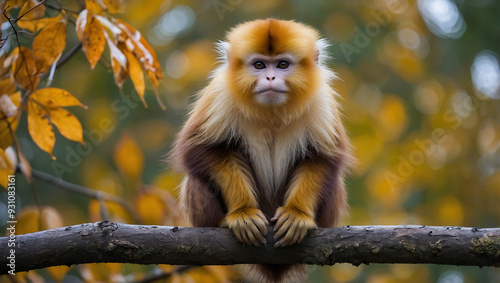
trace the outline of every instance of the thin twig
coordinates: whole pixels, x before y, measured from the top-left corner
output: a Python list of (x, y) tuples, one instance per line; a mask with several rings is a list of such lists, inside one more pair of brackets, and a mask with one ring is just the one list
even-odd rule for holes
[(82, 44), (80, 41), (78, 44), (74, 46), (65, 54), (62, 57), (57, 64), (56, 68), (58, 68), (62, 66), (64, 64), (77, 52), (82, 48)]
[(53, 9), (51, 10), (64, 11), (75, 14), (80, 14), (78, 13), (80, 12), (76, 11), (63, 7), (58, 6), (60, 7), (58, 7), (54, 5), (47, 3), (43, 4), (48, 8)]
[(43, 0), (41, 1), (37, 4), (31, 8), (26, 12), (14, 20), (14, 24), (17, 24), (18, 21), (27, 14), (38, 7), (39, 6), (43, 4), (46, 0)]
[(122, 198), (118, 196), (104, 192), (94, 190), (90, 188), (83, 186), (67, 182), (49, 174), (40, 171), (32, 168), (32, 173), (33, 177), (48, 183), (65, 190), (74, 193), (89, 197), (97, 200), (101, 199), (107, 201), (113, 202), (118, 204), (125, 208), (129, 213), (136, 223), (141, 223), (141, 222), (132, 205)]
[[(82, 47), (82, 43), (80, 42), (74, 46), (66, 53), (65, 53), (57, 63), (56, 65), (56, 69), (57, 69), (67, 62), (70, 58), (78, 52)], [(40, 80), (43, 80), (49, 76), (49, 74), (48, 72), (41, 74)]]

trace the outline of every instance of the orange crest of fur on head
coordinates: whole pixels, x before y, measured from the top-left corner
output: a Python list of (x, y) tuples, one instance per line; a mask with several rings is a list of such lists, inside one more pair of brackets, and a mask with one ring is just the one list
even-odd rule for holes
[(252, 90), (255, 83), (255, 78), (249, 74), (244, 65), (247, 59), (253, 54), (260, 54), (272, 57), (282, 54), (288, 54), (296, 59), (297, 65), (292, 76), (288, 77), (287, 84), (290, 90), (286, 104), (276, 107), (278, 111), (291, 114), (300, 112), (308, 104), (307, 100), (314, 96), (320, 83), (319, 67), (317, 60), (318, 52), (316, 44), (320, 38), (318, 32), (312, 28), (298, 22), (273, 19), (267, 19), (243, 23), (235, 27), (228, 33), (226, 38), (230, 48), (227, 52), (227, 59), (229, 70), (228, 86), (232, 94), (236, 96), (240, 105), (246, 106), (249, 113), (256, 118), (260, 115), (268, 119), (269, 106), (256, 104)]

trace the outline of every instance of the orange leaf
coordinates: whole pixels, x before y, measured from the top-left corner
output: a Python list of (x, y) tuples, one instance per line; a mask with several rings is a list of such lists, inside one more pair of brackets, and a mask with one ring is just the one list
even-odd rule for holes
[[(3, 76), (6, 72), (7, 74), (7, 70), (8, 69), (4, 68), (4, 63), (6, 59), (4, 58), (6, 57), (5, 54), (2, 54), (0, 57), (0, 76)], [(1, 35), (1, 31), (0, 33)], [(2, 89), (1, 87), (0, 89)]]
[(28, 102), (28, 130), (32, 138), (37, 145), (44, 151), (51, 155), (52, 159), (57, 159), (52, 155), (52, 151), (55, 143), (55, 136), (54, 131), (52, 126), (47, 118), (48, 114), (46, 110), (45, 110), (30, 98)]
[(57, 108), (53, 109), (49, 109), (49, 114), (50, 120), (58, 129), (61, 134), (68, 139), (85, 144), (83, 140), (82, 126), (76, 116), (75, 116), (70, 112), (62, 108)]
[(122, 134), (122, 135), (115, 149), (114, 154), (114, 161), (119, 170), (122, 175), (133, 179), (134, 180), (138, 179), (141, 175), (143, 170), (144, 160), (143, 155), (139, 147), (133, 138), (126, 132)]
[(139, 96), (145, 107), (147, 107), (146, 103), (144, 99), (145, 85), (143, 72), (140, 63), (135, 56), (131, 53), (127, 51), (124, 53), (127, 58), (129, 74), (134, 85), (136, 91)]
[[(46, 230), (58, 228), (63, 226), (63, 219), (60, 213), (54, 208), (49, 206), (45, 206), (40, 209), (34, 206), (28, 206), (21, 210), (19, 214), (17, 219), (18, 223), (16, 227), (16, 232), (20, 234), (33, 233), (42, 230)], [(71, 267), (66, 266), (56, 266), (47, 268), (47, 270), (56, 281), (61, 282)]]
[[(5, 149), (12, 144), (13, 140), (13, 133), (16, 131), (18, 123), (18, 117), (17, 115), (7, 118), (5, 114), (0, 111), (0, 148)], [(19, 107), (21, 99), (21, 92), (19, 91), (15, 93), (7, 96), (12, 104), (16, 107)], [(4, 102), (2, 106), (6, 105)]]
[(13, 70), (14, 78), (21, 88), (33, 91), (33, 90), (37, 88), (40, 78), (34, 74), (38, 73), (37, 72), (36, 65), (31, 50), (26, 47), (22, 46), (17, 48), (12, 52), (17, 52), (17, 55), (13, 64)]
[[(38, 5), (41, 1), (33, 0), (27, 0), (22, 7), (20, 13), (19, 11), (19, 16), (22, 16), (21, 20), (31, 20), (38, 19), (43, 17), (45, 13), (45, 6), (43, 5)], [(29, 10), (36, 6), (37, 4), (38, 6), (34, 9), (30, 11)]]
[(20, 19), (22, 20), (18, 21), (18, 26), (24, 29), (34, 33), (38, 32), (40, 30), (46, 26), (47, 26), (53, 23), (59, 22), (61, 21), (63, 17), (64, 11), (63, 12), (54, 17), (46, 17), (38, 19), (30, 20), (26, 20)]
[(62, 282), (63, 279), (70, 269), (72, 267), (66, 266), (51, 266), (53, 267), (48, 267), (47, 270), (54, 279), (58, 282)]
[(64, 50), (66, 43), (66, 27), (65, 23), (61, 22), (57, 22), (49, 25), (44, 28), (35, 38), (33, 42), (33, 54), (39, 74), (48, 71), (50, 67), (60, 56)]
[(0, 79), (0, 95), (5, 94), (9, 94), (13, 93), (16, 89), (16, 85), (15, 82), (11, 76), (7, 77), (2, 79)]
[(83, 38), (83, 34), (87, 23), (88, 14), (88, 11), (89, 10), (85, 9), (81, 11), (77, 18), (75, 25), (75, 27), (78, 39), (79, 39), (81, 42)]
[(42, 105), (48, 107), (53, 108), (71, 106), (80, 106), (85, 109), (88, 107), (84, 105), (76, 98), (67, 91), (62, 89), (56, 88), (43, 88), (36, 90), (30, 97), (30, 101), (31, 99), (35, 100)]
[(148, 71), (148, 75), (152, 80), (156, 87), (158, 83), (158, 80), (162, 80), (163, 76), (160, 64), (154, 51), (142, 35), (134, 28), (121, 20), (116, 19), (114, 20), (118, 23), (118, 27), (129, 37), (135, 48), (131, 50), (142, 63), (143, 63), (144, 69)]
[(107, 6), (108, 10), (109, 13), (113, 14), (120, 13), (124, 12), (124, 1), (122, 0), (103, 0), (104, 4)]
[(134, 201), (136, 209), (144, 224), (149, 225), (164, 225), (163, 220), (166, 214), (167, 206), (164, 200), (159, 195), (154, 192), (148, 192), (142, 192), (137, 195)]
[[(5, 151), (2, 149), (0, 149), (0, 185), (6, 189), (8, 188), (9, 179), (8, 178), (9, 175), (13, 175), (15, 172), (14, 163), (12, 159), (12, 156), (8, 156), (10, 151), (14, 152), (10, 149)], [(14, 156), (15, 158), (15, 153)], [(11, 220), (13, 219), (8, 219)]]
[[(104, 34), (103, 27), (99, 21), (92, 15), (88, 14), (87, 17), (85, 28), (84, 28), (81, 40), (83, 47), (83, 49), (90, 64), (92, 69), (93, 69), (101, 57), (105, 47), (105, 39)], [(77, 24), (77, 34), (79, 27)], [(81, 16), (84, 12), (82, 10)]]
[(90, 11), (94, 14), (101, 14), (105, 8), (105, 7), (102, 6), (102, 4), (101, 0), (85, 0), (86, 9)]
[(129, 75), (127, 69), (120, 65), (120, 64), (115, 58), (111, 58), (111, 62), (114, 78), (115, 82), (119, 87), (121, 91), (123, 84), (126, 80)]

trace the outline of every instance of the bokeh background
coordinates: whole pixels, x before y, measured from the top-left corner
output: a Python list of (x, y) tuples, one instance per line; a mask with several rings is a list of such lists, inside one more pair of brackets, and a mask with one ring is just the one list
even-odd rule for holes
[[(71, 182), (125, 197), (133, 203), (144, 223), (171, 225), (180, 223), (174, 201), (180, 176), (168, 170), (163, 160), (176, 133), (185, 119), (193, 94), (206, 84), (208, 74), (216, 65), (215, 42), (222, 39), (229, 28), (243, 21), (271, 17), (301, 21), (318, 29), (331, 43), (331, 68), (339, 75), (333, 86), (341, 94), (344, 119), (358, 163), (347, 181), (351, 214), (342, 225), (426, 225), (500, 227), (500, 2), (493, 0), (418, 0), (291, 1), (277, 0), (200, 0), (170, 1), (151, 0), (147, 1), (125, 1), (125, 12), (116, 16), (140, 30), (158, 55), (165, 77), (158, 91), (168, 109), (162, 111), (155, 100), (151, 86), (146, 93), (147, 109), (138, 99), (131, 82), (126, 82), (122, 94), (114, 83), (109, 64), (103, 59), (92, 72), (82, 51), (56, 72), (53, 85), (67, 90), (89, 106), (89, 110), (71, 109), (82, 121), (87, 146), (84, 151), (77, 151), (77, 144), (58, 136), (54, 153), (56, 161), (36, 147), (28, 133), (24, 116), (17, 132), (24, 152), (34, 168)], [(421, 265), (360, 265), (338, 264), (332, 267), (311, 267), (311, 282), (454, 282), (500, 282), (500, 270), (491, 268)], [(40, 204), (53, 208), (62, 226), (101, 220), (98, 202), (37, 181), (35, 185)], [(62, 282), (73, 282), (87, 272), (88, 278), (110, 281), (148, 274), (154, 267), (114, 264), (71, 269)], [(232, 270), (211, 268), (173, 277), (174, 282), (192, 282), (197, 279), (218, 281), (228, 277)], [(18, 174), (18, 206), (30, 212), (35, 203), (33, 191), (22, 176)], [(111, 220), (132, 223), (132, 218), (120, 207), (108, 203)], [(5, 192), (1, 192), (0, 210), (1, 225), (6, 224)], [(77, 44), (76, 36), (68, 34), (68, 47)], [(39, 271), (39, 275), (49, 281), (53, 280), (47, 271)], [(78, 8), (74, 2), (62, 0), (62, 4)]]

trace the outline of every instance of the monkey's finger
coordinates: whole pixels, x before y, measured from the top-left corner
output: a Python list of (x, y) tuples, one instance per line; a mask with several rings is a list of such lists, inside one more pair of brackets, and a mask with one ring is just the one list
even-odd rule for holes
[(298, 243), (302, 242), (302, 241), (305, 237), (307, 234), (308, 230), (307, 228), (302, 230), (301, 231), (297, 241), (295, 242)]
[(267, 233), (267, 224), (264, 222), (260, 221), (258, 221), (262, 219), (252, 219), (255, 225), (255, 227), (258, 231), (253, 232), (256, 234), (258, 234), (258, 238), (259, 238), (261, 243), (266, 243), (266, 241), (265, 237)]
[(249, 243), (247, 244), (252, 245), (258, 246), (259, 243), (252, 230), (252, 228), (247, 227), (243, 232), (246, 236), (247, 240), (248, 238)]
[(261, 243), (263, 243), (265, 242), (265, 238), (263, 236), (259, 227), (258, 227), (255, 219), (252, 219), (253, 222), (250, 226), (249, 224), (249, 228), (247, 232), (249, 234), (249, 238), (251, 238), (253, 244), (257, 246)]
[(277, 221), (275, 225), (274, 231), (276, 232), (276, 231), (281, 229), (282, 225), (289, 219), (290, 215), (290, 214), (286, 213), (288, 214), (283, 214)]
[(269, 225), (269, 222), (263, 213), (260, 213), (256, 215), (261, 219), (265, 226)]
[(282, 209), (278, 209), (274, 216), (271, 220), (271, 222), (275, 222), (281, 217), (283, 213)]
[(280, 229), (275, 229), (275, 237), (274, 235), (275, 240), (277, 240), (281, 238), (283, 236), (287, 234), (287, 233), (290, 229), (290, 227), (293, 223), (294, 218), (288, 218), (288, 215), (287, 217), (287, 221), (284, 221), (279, 228)]
[(249, 244), (249, 242), (243, 230), (239, 227), (233, 229), (235, 235), (239, 241), (245, 243), (245, 244)]
[(305, 222), (304, 221), (300, 221), (297, 228), (293, 231), (295, 231), (293, 238), (291, 240), (290, 244), (295, 244), (301, 242), (307, 233), (307, 227)]

